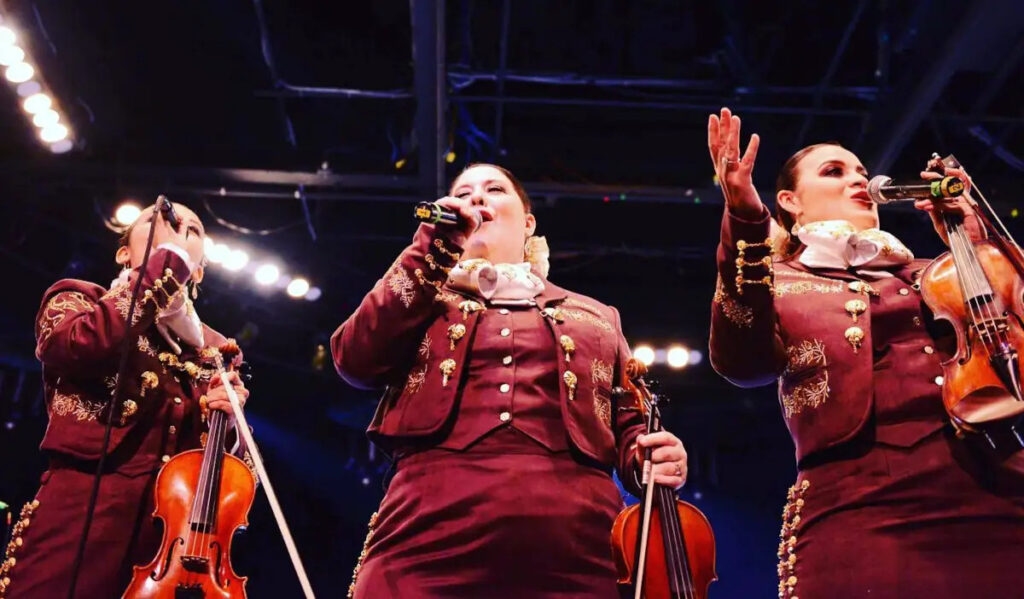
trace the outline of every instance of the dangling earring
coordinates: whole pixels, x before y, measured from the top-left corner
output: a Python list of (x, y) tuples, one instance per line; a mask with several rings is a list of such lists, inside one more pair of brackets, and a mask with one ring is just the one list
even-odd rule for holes
[(197, 300), (198, 296), (198, 283), (192, 282), (191, 285), (191, 296), (192, 300)]
[(527, 237), (524, 248), (524, 259), (529, 262), (536, 273), (545, 278), (547, 277), (550, 269), (550, 265), (548, 260), (550, 252), (545, 236), (533, 236)]

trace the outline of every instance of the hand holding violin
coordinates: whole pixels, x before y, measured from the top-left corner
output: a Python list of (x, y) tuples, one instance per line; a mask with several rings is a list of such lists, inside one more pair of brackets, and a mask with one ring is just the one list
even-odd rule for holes
[(963, 181), (965, 188), (962, 195), (942, 201), (937, 201), (930, 199), (922, 199), (914, 202), (915, 208), (927, 212), (931, 218), (936, 231), (947, 245), (949, 244), (945, 226), (942, 221), (941, 215), (945, 212), (960, 214), (964, 217), (964, 225), (972, 241), (979, 241), (985, 238), (984, 230), (975, 213), (975, 202), (971, 196), (972, 182), (970, 178), (962, 168), (955, 168), (946, 166), (943, 174), (928, 169), (920, 173), (921, 178), (930, 181), (940, 179), (946, 176), (956, 177)]
[(687, 454), (681, 440), (668, 431), (660, 431), (645, 435), (638, 435), (637, 440), (637, 450), (635, 456), (638, 466), (643, 464), (643, 449), (652, 448), (652, 460), (654, 479), (655, 483), (676, 489), (680, 488), (685, 484), (688, 470), (687, 465)]

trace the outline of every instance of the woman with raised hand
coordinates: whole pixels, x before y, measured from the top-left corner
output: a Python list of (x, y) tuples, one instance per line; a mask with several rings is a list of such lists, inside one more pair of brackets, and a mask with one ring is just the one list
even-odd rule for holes
[[(949, 346), (920, 295), (919, 277), (930, 261), (918, 259), (893, 235), (881, 229), (877, 207), (867, 195), (868, 174), (856, 155), (837, 143), (814, 144), (798, 151), (784, 164), (776, 182), (776, 229), (750, 178), (760, 142), (756, 133), (740, 156), (740, 119), (725, 109), (708, 119), (708, 146), (726, 201), (718, 255), (719, 278), (713, 300), (710, 357), (715, 370), (735, 384), (749, 388), (777, 381), (780, 408), (795, 445), (798, 475), (784, 510), (778, 566), (780, 599), (964, 597), (995, 599), (1019, 595), (1024, 579), (1024, 453), (1009, 429), (994, 435), (999, 451), (987, 453), (956, 435), (942, 404), (942, 361)], [(919, 200), (917, 207), (932, 214), (938, 231), (941, 210), (959, 211), (976, 240), (982, 235), (969, 201), (963, 198), (942, 204)], [(947, 171), (969, 182), (961, 170)]]

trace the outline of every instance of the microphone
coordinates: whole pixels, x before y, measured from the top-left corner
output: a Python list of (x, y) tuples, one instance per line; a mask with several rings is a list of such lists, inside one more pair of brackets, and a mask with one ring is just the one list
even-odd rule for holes
[[(450, 209), (436, 203), (423, 201), (417, 204), (414, 210), (414, 218), (419, 221), (431, 224), (437, 224), (458, 225), (462, 223), (463, 217), (458, 213)], [(482, 218), (478, 213), (474, 219), (474, 230), (480, 227), (482, 223)]]
[(949, 176), (929, 182), (906, 184), (894, 184), (892, 179), (884, 175), (878, 175), (870, 180), (867, 187), (867, 192), (871, 200), (878, 204), (884, 204), (901, 201), (911, 201), (919, 199), (942, 199), (956, 197), (962, 194), (965, 188), (964, 182), (960, 178)]
[(171, 202), (164, 194), (157, 197), (157, 204), (164, 220), (169, 223), (176, 232), (179, 230), (181, 222), (177, 215)]

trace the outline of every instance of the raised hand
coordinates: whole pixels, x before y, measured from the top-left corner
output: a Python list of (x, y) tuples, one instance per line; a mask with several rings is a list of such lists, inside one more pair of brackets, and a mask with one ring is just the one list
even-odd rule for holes
[(759, 137), (756, 133), (752, 135), (741, 159), (739, 153), (739, 145), (741, 125), (740, 118), (732, 114), (729, 108), (722, 108), (720, 116), (713, 114), (709, 116), (708, 127), (708, 144), (712, 162), (730, 211), (743, 218), (756, 219), (763, 213), (763, 205), (752, 182), (752, 172), (759, 145)]

